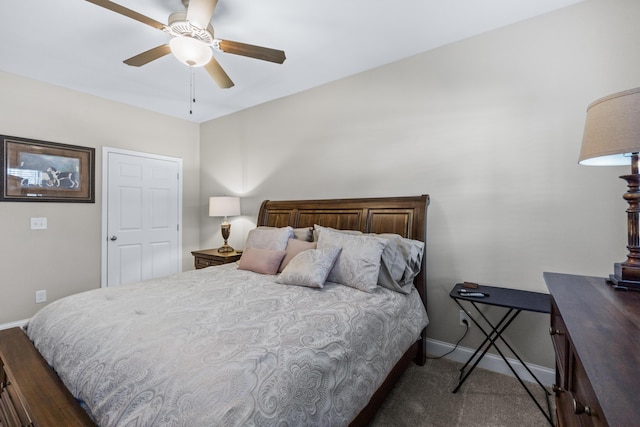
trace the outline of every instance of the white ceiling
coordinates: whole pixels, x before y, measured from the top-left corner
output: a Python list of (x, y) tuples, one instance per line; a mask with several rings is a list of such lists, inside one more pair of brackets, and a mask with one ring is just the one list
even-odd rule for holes
[[(583, 0), (403, 0), (389, 1), (353, 0), (219, 0), (212, 19), (217, 38), (284, 50), (288, 59), (281, 65), (226, 53), (213, 53), (235, 84), (231, 89), (219, 89), (204, 69), (194, 69), (196, 102), (193, 106), (193, 114), (189, 114), (190, 69), (169, 55), (138, 68), (125, 65), (123, 60), (166, 42), (168, 37), (166, 33), (82, 0), (1, 0), (0, 5), (0, 70), (46, 82), (195, 122), (202, 122), (389, 63), (500, 27), (576, 3)], [(164, 23), (171, 12), (184, 9), (180, 0), (116, 0), (122, 5)]]

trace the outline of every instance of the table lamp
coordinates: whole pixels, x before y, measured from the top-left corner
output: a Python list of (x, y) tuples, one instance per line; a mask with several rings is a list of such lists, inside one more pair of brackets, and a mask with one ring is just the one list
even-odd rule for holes
[(627, 259), (623, 262), (614, 264), (614, 273), (609, 278), (616, 289), (629, 290), (640, 290), (640, 181), (639, 164), (640, 142), (640, 87), (609, 95), (595, 101), (588, 106), (585, 127), (579, 161), (581, 165), (631, 165), (631, 174), (620, 176), (628, 183), (628, 190), (623, 197), (628, 202), (627, 217), (628, 250)]
[(209, 217), (225, 217), (221, 225), (221, 233), (224, 240), (224, 243), (222, 247), (218, 248), (218, 252), (224, 253), (235, 251), (232, 247), (228, 245), (227, 241), (230, 235), (230, 225), (227, 220), (227, 216), (235, 216), (240, 215), (240, 201), (239, 197), (219, 196), (209, 198)]

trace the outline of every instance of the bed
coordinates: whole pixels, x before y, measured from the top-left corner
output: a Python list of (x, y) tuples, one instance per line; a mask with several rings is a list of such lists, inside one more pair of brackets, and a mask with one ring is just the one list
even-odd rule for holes
[[(361, 278), (375, 269), (382, 272), (380, 260), (377, 265), (370, 262), (394, 243), (416, 247), (426, 241), (426, 212), (429, 198), (425, 195), (416, 197), (294, 201), (264, 201), (259, 210), (256, 230), (250, 233), (240, 262), (181, 273), (170, 277), (117, 288), (105, 288), (74, 295), (50, 304), (30, 320), (25, 330), (43, 360), (58, 374), (56, 378), (98, 426), (282, 425), (366, 425), (410, 361), (424, 365), (426, 314), (426, 255), (410, 258), (420, 264), (402, 273), (413, 282), (395, 289)], [(313, 249), (301, 250), (282, 267), (294, 239), (299, 246), (313, 245)], [(266, 259), (278, 258), (278, 274), (262, 274)], [(21, 392), (18, 399), (31, 411), (36, 404)], [(344, 264), (355, 254), (367, 253), (353, 265)], [(19, 372), (16, 360), (4, 361), (8, 369)], [(7, 345), (0, 343), (0, 358), (6, 359)]]

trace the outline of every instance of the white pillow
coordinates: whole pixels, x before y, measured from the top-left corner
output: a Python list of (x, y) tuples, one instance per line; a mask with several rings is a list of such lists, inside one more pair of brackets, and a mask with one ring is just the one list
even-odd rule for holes
[(285, 250), (289, 239), (293, 237), (293, 228), (289, 226), (280, 228), (262, 226), (254, 229), (249, 232), (245, 246), (245, 248), (252, 248), (283, 251)]
[(305, 286), (315, 288), (322, 288), (341, 250), (340, 248), (325, 248), (323, 249), (311, 249), (305, 250), (297, 254), (288, 264), (276, 280), (275, 282), (290, 285)]
[(327, 280), (367, 292), (371, 292), (375, 290), (380, 269), (381, 255), (387, 242), (382, 238), (361, 234), (355, 235), (342, 233), (325, 228), (320, 228), (317, 249), (332, 247), (341, 247), (342, 250)]

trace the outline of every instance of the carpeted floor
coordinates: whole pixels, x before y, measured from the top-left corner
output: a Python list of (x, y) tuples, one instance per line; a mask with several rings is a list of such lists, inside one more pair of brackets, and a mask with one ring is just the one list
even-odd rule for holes
[[(375, 427), (426, 426), (443, 427), (489, 426), (494, 427), (541, 427), (550, 425), (546, 419), (518, 381), (513, 377), (478, 368), (471, 374), (458, 392), (454, 395), (452, 391), (457, 384), (460, 368), (463, 364), (444, 359), (430, 360), (422, 367), (412, 364), (400, 379), (392, 392), (379, 410), (370, 426)], [(531, 384), (530, 388), (543, 407), (547, 409), (543, 390), (536, 384)], [(553, 395), (550, 400), (553, 406)]]

